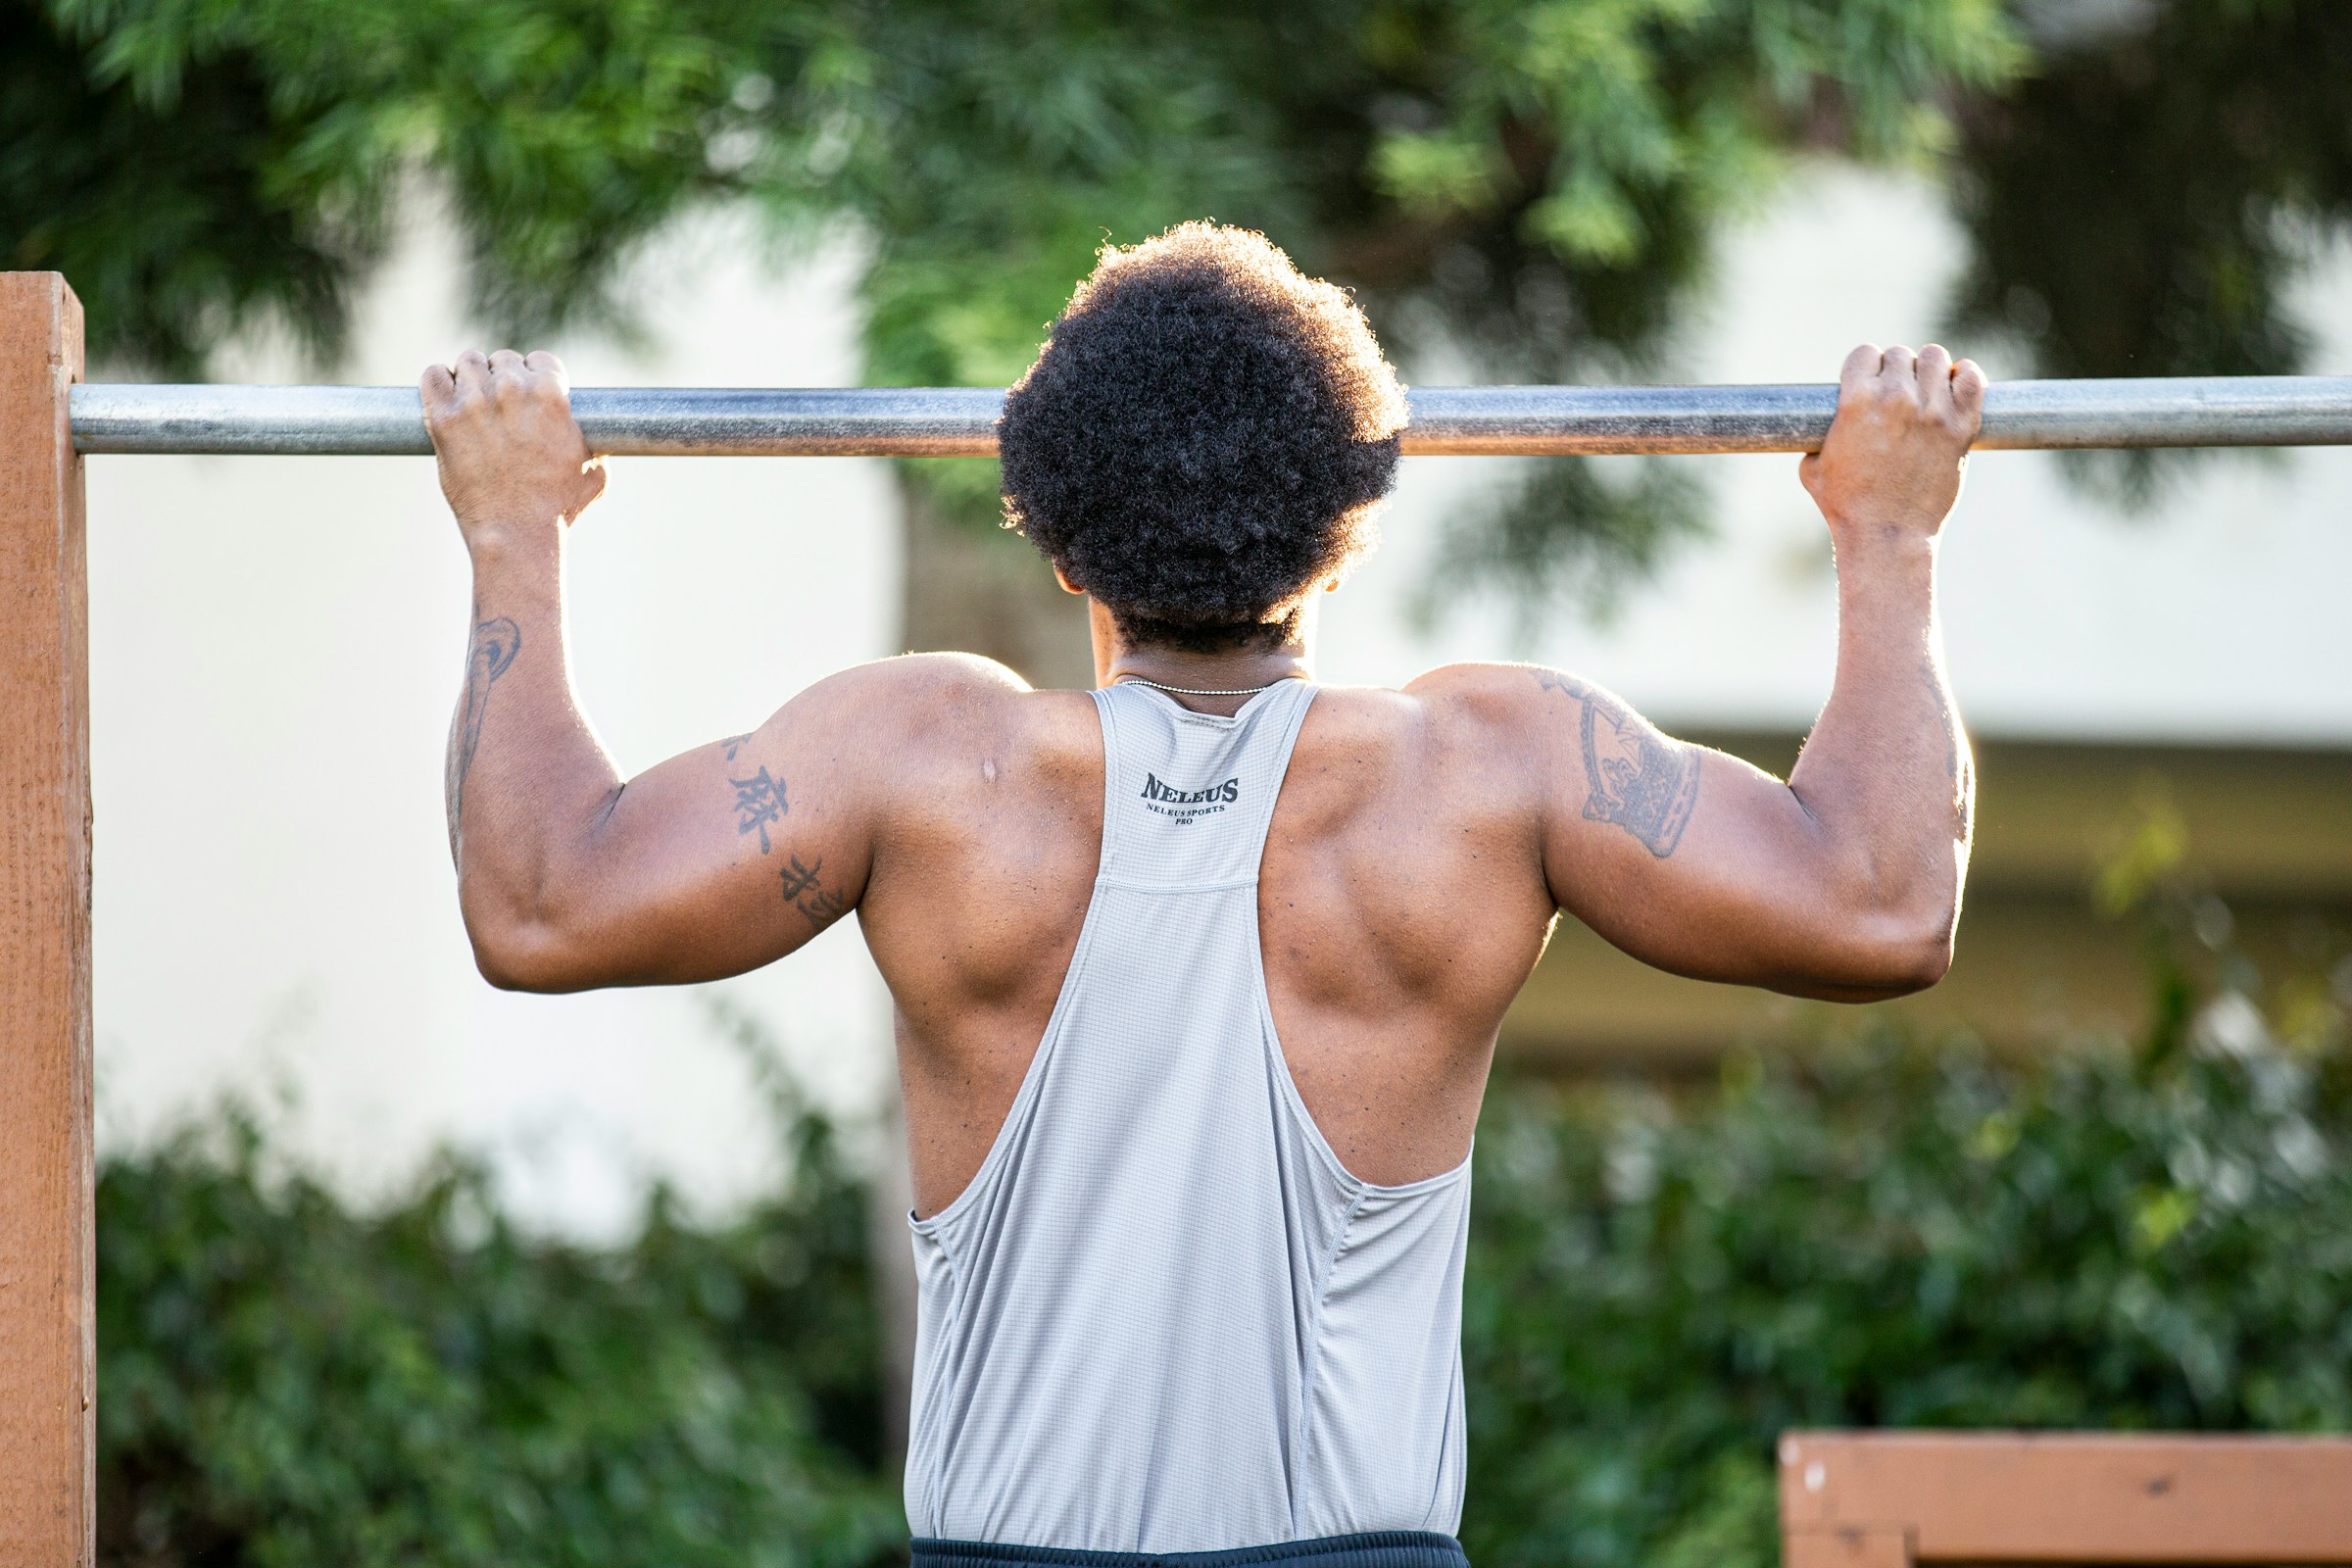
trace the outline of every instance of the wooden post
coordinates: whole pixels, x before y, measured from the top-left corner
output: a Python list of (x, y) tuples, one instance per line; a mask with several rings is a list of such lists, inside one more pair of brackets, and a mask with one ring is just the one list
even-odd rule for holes
[(0, 273), (0, 1565), (11, 1568), (89, 1568), (94, 1554), (94, 1267), (91, 1042), (90, 819), (83, 481), (68, 425), (68, 387), (82, 374), (83, 326), (80, 303), (58, 273)]

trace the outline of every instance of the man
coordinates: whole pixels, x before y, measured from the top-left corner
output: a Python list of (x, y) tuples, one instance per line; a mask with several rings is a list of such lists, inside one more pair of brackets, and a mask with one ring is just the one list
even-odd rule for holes
[(1663, 736), (1606, 691), (1563, 672), (1512, 663), (1447, 666), (1397, 690), (1319, 689), (1311, 679), (1315, 604), (1370, 544), (1369, 514), (1392, 484), (1403, 395), (1357, 310), (1256, 234), (1193, 223), (1131, 250), (1106, 250), (1008, 402), (1001, 431), (1007, 514), (1091, 607), (1098, 692), (1033, 691), (1006, 669), (963, 655), (916, 655), (843, 671), (794, 698), (762, 726), (620, 780), (567, 686), (560, 588), (565, 528), (603, 488), (551, 356), (469, 355), (421, 382), (447, 495), (474, 562), (476, 625), (449, 758), (449, 808), (465, 916), (482, 971), (495, 985), (544, 991), (715, 979), (770, 962), (854, 909), (896, 1003), (922, 1292), (906, 1494), (918, 1562), (932, 1568), (1229, 1551), (1236, 1562), (1430, 1568), (1457, 1563), (1462, 1449), (1459, 1302), (1472, 1134), (1500, 1019), (1565, 907), (1636, 956), (1685, 974), (1857, 1002), (1930, 986), (1946, 968), (1970, 840), (1971, 766), (1942, 672), (1935, 595), (1936, 537), (1957, 495), (1985, 382), (1939, 348), (1854, 351), (1825, 449), (1800, 464), (1838, 551), (1841, 635), (1834, 691), (1788, 782)]

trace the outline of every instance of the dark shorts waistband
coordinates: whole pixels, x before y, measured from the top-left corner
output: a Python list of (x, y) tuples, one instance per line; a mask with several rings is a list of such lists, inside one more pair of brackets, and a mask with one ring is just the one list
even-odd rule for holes
[(1156, 1553), (1090, 1550), (917, 1538), (911, 1544), (911, 1568), (1468, 1568), (1467, 1558), (1455, 1537), (1434, 1532), (1382, 1531), (1214, 1551)]

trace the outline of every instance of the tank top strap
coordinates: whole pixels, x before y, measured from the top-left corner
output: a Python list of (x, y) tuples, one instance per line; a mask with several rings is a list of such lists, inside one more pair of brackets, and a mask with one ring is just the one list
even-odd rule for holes
[(1130, 682), (1095, 691), (1104, 740), (1105, 791), (1101, 876), (1109, 882), (1170, 888), (1229, 886), (1255, 880), (1272, 812), (1300, 724), (1316, 691), (1312, 682), (1287, 679), (1253, 697), (1232, 717), (1192, 711), (1163, 692)]

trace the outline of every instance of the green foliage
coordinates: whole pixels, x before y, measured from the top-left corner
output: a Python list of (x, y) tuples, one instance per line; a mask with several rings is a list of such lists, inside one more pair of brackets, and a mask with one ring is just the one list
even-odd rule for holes
[(1924, 1052), (1885, 1040), (1821, 1057), (1802, 1071), (1736, 1068), (1719, 1102), (1679, 1115), (1653, 1103), (1561, 1108), (1537, 1092), (1504, 1096), (1482, 1135), (1477, 1251), (1469, 1302), (1473, 1487), (1465, 1539), (1480, 1563), (1775, 1562), (1772, 1446), (1779, 1431), (1801, 1426), (2352, 1429), (2352, 1078), (2340, 1054), (2321, 1062), (2296, 1055), (2233, 1004), (2215, 1016), (2203, 1045), (2161, 1061), (2111, 1051), (2070, 1053), (2029, 1074), (1964, 1051)]
[[(2305, 368), (2313, 337), (2291, 308), (2293, 281), (2352, 214), (2352, 119), (2342, 112), (2342, 84), (2352, 77), (2352, 9), (2325, 0), (2170, 0), (2162, 6), (2119, 10), (2084, 30), (2042, 40), (2040, 69), (2006, 97), (1975, 106), (1965, 118), (1956, 190), (1973, 256), (1957, 301), (1967, 330), (2005, 332), (2026, 346), (2042, 373), (2074, 376), (2292, 373)], [(2157, 458), (2145, 453), (2084, 460), (2142, 495)]]
[(334, 202), (287, 169), (322, 115), (277, 104), (265, 70), (245, 53), (223, 54), (141, 91), (118, 73), (102, 69), (29, 4), (0, 3), (0, 262), (12, 269), (54, 269), (67, 273), (83, 299), (96, 348), (183, 374), (197, 370), (210, 348), (240, 327), (266, 316), (289, 326), (323, 354), (342, 341), (350, 283), (383, 256), (387, 226), (381, 182)]
[(101, 1557), (123, 1564), (234, 1563), (266, 1568), (526, 1562), (614, 1568), (760, 1563), (782, 1568), (852, 1568), (886, 1558), (904, 1536), (895, 1490), (880, 1470), (876, 1324), (867, 1270), (863, 1201), (820, 1117), (791, 1111), (792, 1173), (783, 1193), (728, 1224), (698, 1229), (658, 1194), (633, 1244), (608, 1252), (527, 1237), (500, 1213), (480, 1166), (445, 1158), (406, 1198), (379, 1213), (356, 1213), (311, 1180), (276, 1170), (255, 1121), (239, 1113), (103, 1167), (98, 1186)]
[(1499, 2), (1385, 14), (1377, 47), (1369, 170), (1373, 190), (1421, 225), (1400, 281), (1429, 284), (1450, 323), (1470, 333), (1489, 360), (1528, 378), (1563, 378), (1598, 364), (1646, 361), (1705, 265), (1710, 235), (1724, 219), (1754, 208), (1789, 149), (1830, 146), (1874, 158), (1920, 158), (1944, 141), (1943, 97), (2004, 84), (2023, 60), (1998, 5), (1972, 0), (1917, 5), (1841, 0), (1543, 0)]
[(804, 144), (768, 71), (821, 99), (825, 19), (811, 7), (742, 8), (714, 0), (567, 0), (555, 4), (431, 0), (395, 7), (303, 0), (222, 5), (187, 0), (8, 0), (0, 96), (10, 117), (9, 156), (0, 167), (0, 234), (13, 266), (65, 270), (85, 299), (96, 352), (131, 355), (187, 374), (227, 335), (272, 318), (293, 325), (324, 356), (339, 347), (350, 290), (382, 259), (397, 198), (426, 170), (447, 201), (470, 252), (476, 306), (519, 333), (570, 318), (614, 318), (613, 274), (637, 244), (689, 203), (758, 189), (780, 212), (799, 213), (794, 180), (761, 177), (751, 148), (789, 160)]

